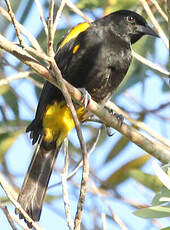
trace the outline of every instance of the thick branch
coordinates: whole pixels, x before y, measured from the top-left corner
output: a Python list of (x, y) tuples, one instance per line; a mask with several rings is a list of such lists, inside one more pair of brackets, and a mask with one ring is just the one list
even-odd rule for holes
[[(113, 116), (105, 109), (100, 105), (98, 105), (95, 101), (91, 100), (87, 108), (90, 111), (98, 116), (102, 121), (106, 123), (106, 125), (112, 127), (117, 130), (124, 135), (130, 140), (147, 152), (164, 163), (168, 163), (170, 160), (170, 148), (155, 141), (151, 140), (143, 135), (135, 129), (131, 127), (124, 123), (123, 123), (121, 127), (120, 126), (119, 121)], [(33, 70), (40, 74), (43, 78), (49, 81), (57, 87), (56, 79), (53, 78), (47, 68), (42, 65), (37, 61), (20, 48), (9, 41), (4, 37), (0, 34), (0, 47), (5, 50), (7, 51), (16, 57), (31, 68)], [(81, 94), (78, 89), (77, 89), (69, 84), (68, 82), (64, 81), (70, 94), (72, 95), (73, 99), (80, 102), (81, 100)]]

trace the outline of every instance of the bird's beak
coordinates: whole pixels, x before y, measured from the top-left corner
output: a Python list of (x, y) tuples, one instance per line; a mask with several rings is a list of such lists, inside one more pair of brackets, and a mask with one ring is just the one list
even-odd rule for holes
[(159, 36), (152, 28), (147, 25), (143, 26), (144, 25), (140, 25), (137, 27), (137, 31), (143, 34), (148, 35), (153, 35), (151, 36), (159, 37)]

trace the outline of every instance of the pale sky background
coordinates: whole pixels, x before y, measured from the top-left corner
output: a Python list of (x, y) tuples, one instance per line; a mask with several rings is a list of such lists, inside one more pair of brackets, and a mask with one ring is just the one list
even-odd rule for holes
[[(104, 168), (102, 164), (108, 153), (116, 141), (120, 138), (120, 134), (115, 130), (115, 135), (112, 137), (108, 137), (104, 143), (90, 156), (90, 164), (92, 168), (94, 168), (98, 176), (103, 179), (107, 178), (110, 173), (117, 169), (122, 165), (140, 155), (144, 154), (144, 151), (131, 142), (115, 160), (111, 162)], [(168, 93), (162, 93), (162, 82), (159, 77), (148, 69), (148, 73), (150, 77), (146, 79), (144, 95), (142, 84), (137, 84), (130, 89), (130, 93), (135, 97), (137, 101), (144, 103), (145, 106), (150, 109), (155, 108), (160, 104), (167, 101), (169, 97)], [(17, 140), (8, 152), (6, 156), (12, 173), (22, 176), (17, 181), (19, 186), (21, 186), (23, 180), (23, 173), (25, 174), (27, 169), (33, 152), (33, 148), (27, 134), (22, 134)], [(150, 226), (148, 221), (137, 217), (132, 214), (133, 208), (128, 207), (121, 202), (107, 199), (114, 211), (115, 211), (129, 227), (130, 230), (136, 229), (143, 230)], [(151, 191), (147, 190), (145, 197), (140, 195), (144, 188), (140, 185), (136, 183), (133, 179), (129, 179), (118, 187), (120, 193), (128, 199), (147, 203), (151, 201), (154, 194)], [(60, 229), (64, 230), (68, 229), (64, 219), (49, 209), (48, 205), (44, 204), (40, 222), (45, 229)], [(20, 80), (14, 82), (11, 84), (21, 96), (25, 98), (31, 107), (35, 110), (37, 105), (37, 102), (34, 90), (31, 83), (26, 80)], [(160, 133), (167, 138), (170, 138), (170, 125), (166, 124), (160, 120), (155, 119), (154, 115), (150, 114), (147, 119), (147, 124), (159, 133)], [(97, 201), (97, 205), (105, 212), (109, 211), (104, 207), (100, 199), (88, 194), (86, 198), (86, 202), (85, 211), (83, 215), (84, 220), (88, 219), (87, 226), (89, 226), (89, 230), (93, 230), (93, 218), (89, 218), (88, 210), (94, 202), (92, 201)], [(31, 15), (24, 25), (28, 29), (35, 35), (41, 26), (41, 22), (34, 3), (34, 7), (32, 8)], [(168, 52), (163, 43), (159, 38), (156, 42), (157, 55), (153, 62), (163, 66), (168, 57)], [(129, 101), (126, 96), (123, 94), (116, 98), (116, 103), (119, 105), (129, 109), (137, 109), (137, 106)], [(20, 114), (22, 119), (33, 119), (35, 113), (30, 113), (22, 101), (20, 101)], [(11, 229), (2, 211), (0, 209), (0, 229), (9, 230)], [(62, 215), (64, 211), (63, 206), (63, 202), (61, 199), (54, 202), (52, 207)], [(61, 195), (61, 187), (54, 187), (47, 192), (50, 194), (57, 195)], [(74, 196), (70, 196), (71, 204), (74, 214), (76, 210), (77, 201)], [(60, 181), (60, 175), (55, 174), (50, 181), (50, 185)], [(153, 173), (150, 160), (144, 167), (145, 172)], [(62, 170), (63, 161), (63, 157), (61, 153), (57, 160), (57, 164)], [(73, 130), (69, 137), (78, 144), (78, 140), (75, 137), (75, 130)], [(77, 16), (76, 16), (73, 22), (74, 25), (84, 20)], [(113, 229), (113, 225), (111, 221), (107, 221), (107, 230)], [(6, 35), (8, 39), (12, 39), (13, 33), (8, 32)], [(96, 16), (100, 16), (102, 14), (102, 10), (96, 10)], [(89, 132), (84, 128), (84, 136), (88, 137)], [(168, 220), (165, 219), (160, 222), (165, 223), (164, 227), (168, 225)], [(64, 20), (60, 19), (59, 27), (64, 25)], [(15, 73), (9, 68), (7, 74), (11, 75)], [(78, 182), (80, 179), (80, 172), (75, 177)], [(114, 230), (119, 230), (118, 226), (114, 224)], [(17, 17), (19, 20), (19, 13), (22, 8), (18, 9)], [(164, 110), (164, 115), (169, 113), (168, 109)], [(8, 210), (13, 211), (15, 207), (11, 206)], [(16, 61), (16, 59), (11, 56), (10, 61)], [(151, 230), (155, 230), (158, 228), (147, 228)], [(0, 189), (0, 196), (4, 195)], [(70, 191), (72, 191), (73, 187), (69, 186)], [(2, 99), (0, 97), (0, 103), (3, 103)], [(12, 116), (9, 110), (9, 117)]]

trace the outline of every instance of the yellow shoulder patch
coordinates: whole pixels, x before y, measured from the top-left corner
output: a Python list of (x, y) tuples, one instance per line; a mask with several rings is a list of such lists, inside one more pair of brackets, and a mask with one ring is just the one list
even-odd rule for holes
[(75, 54), (79, 48), (81, 46), (79, 44), (77, 45), (73, 48), (73, 54)]
[(87, 30), (90, 25), (90, 23), (86, 22), (82, 23), (81, 23), (76, 26), (70, 30), (70, 31), (60, 45), (57, 50), (57, 52), (67, 43), (71, 40), (75, 38), (82, 32), (86, 30)]

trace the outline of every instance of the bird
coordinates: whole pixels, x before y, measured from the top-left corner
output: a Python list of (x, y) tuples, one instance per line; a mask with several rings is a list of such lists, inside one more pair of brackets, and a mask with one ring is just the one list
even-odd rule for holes
[[(127, 72), (132, 60), (131, 46), (139, 40), (143, 35), (150, 35), (155, 37), (159, 37), (157, 33), (150, 27), (144, 18), (135, 12), (128, 10), (119, 10), (96, 20), (92, 22), (84, 22), (77, 25), (70, 30), (61, 40), (57, 45), (56, 52), (54, 57), (64, 79), (77, 88), (85, 89), (89, 94), (93, 100), (100, 104), (105, 104), (111, 97), (113, 93), (121, 83)], [(32, 144), (39, 143), (34, 153), (20, 192), (18, 197), (18, 201), (22, 207), (34, 221), (39, 221), (45, 196), (49, 181), (54, 165), (57, 156), (64, 139), (68, 136), (69, 132), (75, 127), (71, 114), (64, 97), (61, 91), (48, 81), (45, 81), (40, 97), (36, 112), (35, 117), (25, 131), (31, 133)], [(88, 113), (86, 108), (75, 103), (77, 115), (80, 122), (84, 120)], [(20, 218), (25, 218), (17, 209)], [(32, 223), (25, 220), (31, 229)]]

